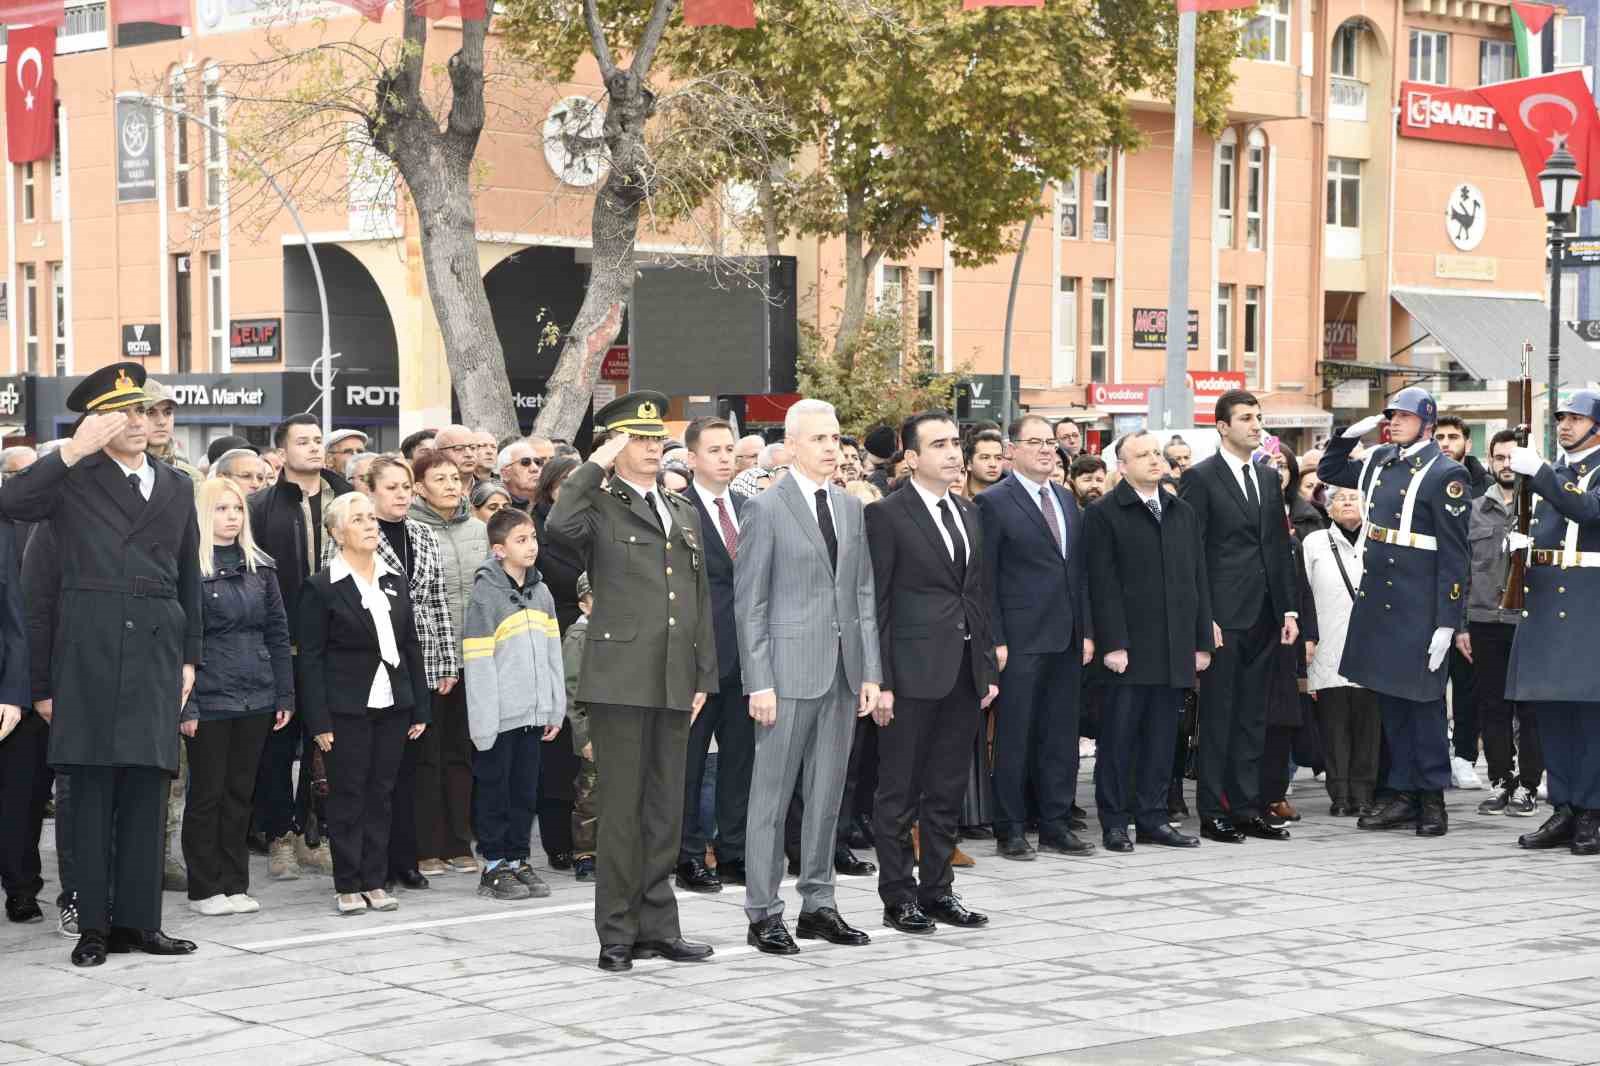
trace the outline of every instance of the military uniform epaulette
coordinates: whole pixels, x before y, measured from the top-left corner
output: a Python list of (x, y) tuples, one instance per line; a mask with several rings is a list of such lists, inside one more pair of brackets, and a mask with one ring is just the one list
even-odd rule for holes
[(693, 505), (689, 498), (683, 494), (673, 490), (663, 489), (662, 493), (664, 497), (669, 500), (674, 501), (683, 506), (692, 508)]

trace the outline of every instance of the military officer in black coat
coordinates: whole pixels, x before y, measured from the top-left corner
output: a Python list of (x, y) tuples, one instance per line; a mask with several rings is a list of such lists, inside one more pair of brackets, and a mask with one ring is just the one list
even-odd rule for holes
[(49, 751), (51, 766), (71, 774), (73, 798), (69, 830), (75, 852), (80, 939), (71, 956), (77, 966), (99, 965), (110, 951), (186, 955), (196, 945), (161, 933), (162, 846), (164, 783), (178, 768), (178, 720), (201, 656), (200, 574), (193, 481), (147, 455), (145, 372), (138, 363), (118, 363), (88, 376), (68, 397), (68, 408), (86, 415), (63, 447), (0, 485), (0, 512), (14, 521), (52, 521), (61, 564), (59, 627), (52, 660), (53, 715)]
[(1558, 440), (1563, 453), (1552, 468), (1530, 448), (1513, 449), (1511, 469), (1529, 479), (1538, 498), (1530, 527), (1532, 548), (1513, 533), (1513, 549), (1527, 552), (1524, 610), (1514, 638), (1508, 670), (1506, 698), (1527, 706), (1537, 717), (1547, 768), (1552, 817), (1539, 829), (1518, 839), (1523, 848), (1547, 848), (1568, 844), (1575, 855), (1600, 855), (1600, 667), (1590, 649), (1600, 614), (1600, 392), (1579, 390), (1557, 408)]
[(1364, 496), (1364, 569), (1339, 670), (1349, 680), (1377, 692), (1390, 758), (1389, 783), (1396, 795), (1381, 811), (1358, 820), (1359, 829), (1385, 829), (1414, 825), (1418, 835), (1439, 836), (1448, 830), (1442, 790), (1451, 785), (1444, 691), (1449, 674), (1441, 667), (1463, 617), (1465, 588), (1470, 559), (1467, 536), (1470, 489), (1465, 469), (1442, 453), (1432, 436), (1438, 406), (1423, 388), (1402, 389), (1386, 409), (1391, 443), (1374, 447), (1360, 461), (1351, 457), (1358, 441), (1381, 421), (1377, 415), (1360, 421), (1330, 442), (1317, 470), (1327, 484), (1359, 488)]

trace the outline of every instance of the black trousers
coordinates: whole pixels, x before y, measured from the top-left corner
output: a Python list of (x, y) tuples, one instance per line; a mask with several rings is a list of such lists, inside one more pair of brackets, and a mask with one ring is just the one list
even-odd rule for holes
[(10, 735), (0, 743), (0, 885), (8, 898), (34, 898), (43, 887), (41, 858), (39, 848), (45, 803), (49, 793), (52, 775), (47, 764), (49, 725), (36, 713), (28, 710)]
[(188, 871), (188, 899), (195, 900), (246, 893), (249, 885), (248, 853), (246, 839), (250, 821), (252, 794), (263, 748), (275, 717), (270, 709), (244, 717), (200, 722), (193, 737), (185, 738), (190, 774), (182, 827), (182, 852)]
[(592, 703), (590, 709), (590, 735), (599, 772), (599, 829), (596, 852), (595, 917), (597, 936), (602, 945), (632, 944), (638, 941), (671, 940), (680, 936), (678, 910), (671, 880), (680, 850), (689, 713), (665, 708)]
[(469, 737), (464, 680), (459, 680), (448, 695), (432, 694), (432, 722), (421, 738), (416, 771), (416, 821), (419, 858), (442, 859), (472, 855), (472, 745)]
[(1102, 830), (1126, 827), (1130, 822), (1147, 832), (1167, 823), (1167, 798), (1174, 755), (1173, 737), (1182, 709), (1182, 690), (1162, 686), (1113, 684), (1105, 687), (1105, 700), (1096, 747), (1097, 763), (1095, 777), (1096, 802)]
[[(969, 656), (965, 655), (951, 691), (940, 700), (896, 699), (892, 722), (878, 729), (878, 769), (873, 824), (879, 868), (879, 895), (887, 907), (907, 902), (929, 903), (949, 893), (953, 878), (951, 864), (966, 786), (973, 741), (981, 718)], [(911, 835), (913, 823), (920, 823), (920, 864), (913, 854)]]
[[(283, 729), (269, 734), (261, 756), (254, 794), (254, 827), (272, 840), (302, 829), (300, 807), (294, 777), (294, 764), (309, 748), (310, 741), (304, 727), (302, 715), (297, 713)], [(303, 763), (302, 782), (308, 782), (310, 762), (308, 758)]]
[(1077, 781), (1082, 662), (1081, 651), (1074, 647), (1060, 653), (1011, 655), (1000, 679), (997, 706), (993, 772), (996, 837), (1006, 839), (1023, 835), (1027, 818), (1026, 787), (1031, 780), (1038, 802), (1040, 832), (1059, 835), (1068, 830)]
[(343, 895), (383, 889), (388, 863), (388, 842), (393, 792), (410, 724), (409, 714), (391, 709), (370, 715), (339, 715), (333, 721), (334, 744), (325, 756), (330, 791), (327, 800), (327, 834), (333, 858), (335, 890)]
[(1200, 817), (1229, 817), (1247, 819), (1261, 814), (1260, 769), (1266, 730), (1266, 678), (1272, 654), (1279, 645), (1281, 621), (1273, 616), (1269, 601), (1264, 603), (1258, 620), (1248, 629), (1223, 630), (1223, 646), (1214, 652), (1211, 665), (1200, 677), (1197, 807)]
[(1505, 698), (1506, 678), (1515, 627), (1511, 623), (1468, 623), (1475, 670), (1474, 702), (1488, 765), (1489, 781), (1499, 787), (1509, 787), (1519, 783), (1531, 791), (1537, 788), (1545, 769), (1536, 714), (1530, 705), (1511, 702)]
[(525, 861), (530, 855), (532, 828), (539, 797), (542, 727), (522, 727), (501, 732), (489, 751), (473, 751), (473, 771), (475, 783), (473, 824), (480, 852), (485, 860)]
[(1262, 807), (1285, 800), (1290, 779), (1290, 763), (1297, 726), (1269, 725), (1265, 728), (1260, 769), (1260, 784), (1259, 801)]
[(744, 844), (754, 753), (754, 723), (750, 717), (740, 675), (737, 671), (719, 680), (719, 692), (707, 696), (705, 704), (689, 729), (684, 792), (684, 818), (679, 860), (703, 859), (707, 842), (696, 817), (710, 743), (714, 736), (718, 750), (715, 792), (716, 854), (719, 862), (744, 862)]
[(1474, 646), (1474, 661), (1469, 663), (1453, 645), (1448, 651), (1447, 662), (1451, 691), (1450, 703), (1453, 722), (1453, 754), (1475, 764), (1478, 754), (1480, 726), (1475, 693), (1476, 671), (1476, 650)]
[(74, 766), (70, 768), (72, 784), (72, 833), (76, 855), (76, 886), (80, 931), (109, 932), (112, 925), (140, 930), (155, 930), (161, 927), (164, 828), (167, 784), (170, 774), (157, 767)]
[(1318, 690), (1314, 704), (1326, 760), (1326, 786), (1331, 802), (1341, 804), (1369, 805), (1374, 801), (1378, 775), (1382, 730), (1377, 694), (1370, 690), (1352, 686)]
[(419, 739), (406, 741), (397, 773), (391, 801), (391, 815), (388, 854), (388, 874), (391, 879), (417, 868), (419, 861), (416, 820), (417, 765), (423, 741)]
[[(573, 831), (576, 801), (576, 782), (583, 772), (583, 763), (573, 748), (570, 727), (563, 722), (563, 729), (554, 740), (544, 746), (541, 756), (541, 780), (537, 814), (541, 846), (551, 857), (560, 852), (577, 852), (583, 850), (575, 840)], [(592, 855), (594, 847), (591, 843), (587, 852)]]

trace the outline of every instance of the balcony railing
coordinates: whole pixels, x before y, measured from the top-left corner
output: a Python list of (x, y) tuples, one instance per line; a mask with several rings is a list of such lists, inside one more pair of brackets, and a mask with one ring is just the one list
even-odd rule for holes
[(1366, 83), (1354, 79), (1334, 76), (1330, 78), (1329, 101), (1330, 118), (1350, 121), (1366, 122), (1368, 117), (1368, 87)]

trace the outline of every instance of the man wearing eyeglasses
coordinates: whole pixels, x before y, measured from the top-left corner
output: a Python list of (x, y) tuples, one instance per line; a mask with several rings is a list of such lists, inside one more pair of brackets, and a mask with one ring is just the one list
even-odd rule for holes
[(499, 452), (496, 463), (499, 478), (512, 493), (511, 506), (526, 513), (532, 514), (532, 498), (542, 467), (542, 461), (535, 453), (532, 445), (528, 440), (521, 439), (514, 441)]
[[(442, 453), (455, 463), (461, 472), (464, 494), (469, 493), (471, 484), (477, 477), (477, 463), (476, 436), (473, 431), (462, 425), (452, 424), (441, 429), (434, 438), (434, 449)], [(487, 467), (484, 472), (489, 472)]]
[(1095, 848), (1075, 835), (1071, 811), (1077, 781), (1081, 672), (1093, 656), (1086, 575), (1081, 546), (1082, 515), (1072, 495), (1049, 478), (1056, 458), (1051, 424), (1038, 415), (1024, 415), (1010, 427), (1014, 445), (1012, 473), (975, 497), (982, 518), (984, 575), (1000, 675), (993, 772), (997, 855), (1011, 860), (1031, 860), (1036, 856), (1025, 835), (1025, 790), (1031, 776), (1039, 805), (1039, 848), (1056, 854), (1085, 855)]

